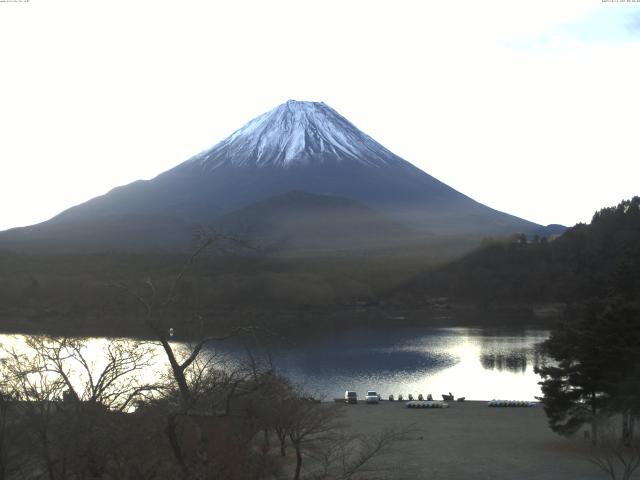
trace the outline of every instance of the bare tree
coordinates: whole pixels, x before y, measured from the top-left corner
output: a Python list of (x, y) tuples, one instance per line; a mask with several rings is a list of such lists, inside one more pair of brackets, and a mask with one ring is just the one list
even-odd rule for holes
[(296, 454), (296, 464), (293, 479), (299, 480), (302, 468), (303, 454), (319, 444), (330, 441), (337, 427), (337, 422), (341, 413), (338, 407), (334, 405), (324, 405), (311, 399), (302, 398), (289, 403), (289, 420), (287, 428), (289, 438)]
[(313, 478), (320, 480), (350, 480), (357, 477), (358, 475), (376, 473), (386, 470), (377, 460), (390, 452), (397, 441), (403, 438), (410, 432), (410, 428), (400, 428), (396, 429), (388, 429), (372, 435), (358, 435), (348, 434), (343, 431), (338, 432), (332, 440), (318, 455), (318, 471), (314, 473)]
[(157, 386), (140, 381), (140, 374), (152, 364), (153, 355), (147, 344), (126, 340), (107, 341), (100, 350), (78, 339), (35, 336), (25, 337), (23, 349), (3, 349), (2, 375), (5, 385), (14, 395), (14, 417), (37, 450), (25, 448), (27, 463), (34, 463), (33, 470), (41, 469), (50, 480), (62, 479), (72, 475), (94, 475), (105, 470), (121, 429), (118, 416), (126, 411), (137, 401), (144, 399), (151, 392), (157, 390)]
[(598, 444), (592, 447), (588, 456), (588, 460), (609, 476), (610, 480), (630, 480), (635, 471), (640, 467), (640, 439), (636, 438), (622, 438), (611, 423), (607, 423), (600, 427), (600, 432)]
[(4, 480), (11, 477), (12, 472), (19, 469), (20, 462), (18, 458), (18, 443), (22, 440), (21, 429), (16, 420), (16, 397), (10, 386), (4, 377), (2, 368), (0, 368), (0, 480)]
[(188, 370), (198, 358), (204, 348), (212, 342), (225, 340), (251, 329), (248, 328), (237, 328), (224, 335), (218, 336), (207, 336), (192, 344), (189, 350), (180, 355), (175, 350), (170, 341), (175, 329), (166, 322), (167, 314), (178, 298), (179, 287), (183, 278), (199, 257), (209, 248), (223, 249), (223, 244), (228, 243), (248, 248), (252, 247), (248, 242), (222, 233), (214, 232), (205, 235), (201, 233), (199, 239), (200, 244), (184, 263), (172, 282), (166, 294), (162, 294), (150, 278), (145, 281), (148, 291), (146, 295), (140, 293), (123, 283), (116, 284), (117, 286), (136, 299), (143, 308), (144, 314), (143, 322), (163, 348), (170, 366), (173, 378), (178, 388), (183, 410), (187, 411), (191, 408), (193, 400), (193, 392), (188, 380)]
[[(63, 379), (48, 374), (43, 358), (39, 356), (32, 356), (19, 352), (13, 348), (3, 351), (2, 373), (6, 388), (13, 393), (19, 402), (22, 425), (28, 432), (37, 453), (37, 458), (42, 461), (40, 466), (37, 461), (32, 467), (36, 472), (41, 469), (49, 480), (56, 480), (58, 476), (58, 459), (54, 452), (55, 448), (52, 436), (54, 429), (54, 419), (57, 408), (57, 403), (61, 400), (65, 385)], [(27, 463), (33, 463), (33, 459), (27, 459)]]
[(317, 480), (350, 480), (362, 474), (380, 473), (386, 468), (375, 460), (388, 453), (395, 442), (405, 436), (411, 430), (408, 428), (388, 429), (372, 435), (361, 435), (349, 433), (342, 423), (342, 406), (317, 402), (312, 399), (299, 396), (282, 403), (287, 407), (282, 412), (281, 424), (278, 428), (286, 432), (295, 451), (296, 461), (292, 479), (297, 480), (301, 478), (303, 467), (303, 459), (307, 457), (305, 470), (308, 476)]
[[(185, 313), (175, 309), (178, 302), (181, 284), (186, 274), (198, 258), (209, 248), (224, 250), (226, 245), (251, 247), (247, 242), (225, 234), (215, 232), (203, 235), (198, 239), (199, 245), (184, 263), (167, 289), (159, 288), (149, 277), (146, 281), (146, 292), (137, 291), (122, 282), (117, 286), (136, 299), (143, 309), (143, 324), (147, 327), (164, 351), (170, 367), (171, 375), (171, 382), (176, 388), (179, 401), (178, 408), (167, 412), (167, 423), (165, 431), (176, 459), (181, 466), (185, 477), (194, 478), (201, 476), (210, 468), (210, 450), (212, 439), (202, 420), (202, 415), (209, 416), (216, 414), (211, 409), (214, 405), (211, 393), (223, 393), (226, 399), (223, 413), (228, 415), (232, 398), (238, 394), (239, 387), (247, 381), (246, 373), (238, 369), (229, 375), (212, 367), (209, 355), (202, 355), (209, 343), (225, 340), (251, 330), (251, 328), (237, 328), (224, 335), (204, 337), (188, 345), (177, 346), (172, 342), (176, 326), (173, 319)], [(185, 451), (181, 435), (185, 428), (191, 432), (191, 437), (197, 438), (196, 452), (195, 456)], [(203, 401), (208, 404), (207, 409), (203, 409)]]
[(125, 411), (149, 393), (162, 388), (158, 383), (141, 381), (141, 374), (152, 367), (155, 355), (149, 343), (130, 340), (110, 340), (98, 352), (91, 348), (84, 340), (66, 337), (31, 336), (25, 338), (25, 346), (31, 350), (30, 356), (38, 360), (39, 368), (47, 375), (64, 383), (66, 399), (98, 404), (112, 410)]
[(296, 418), (292, 413), (297, 406), (299, 395), (287, 380), (278, 376), (273, 376), (273, 379), (268, 388), (263, 395), (264, 401), (262, 405), (262, 417), (264, 420), (266, 428), (272, 430), (275, 434), (279, 444), (279, 453), (281, 457), (285, 457), (287, 440)]

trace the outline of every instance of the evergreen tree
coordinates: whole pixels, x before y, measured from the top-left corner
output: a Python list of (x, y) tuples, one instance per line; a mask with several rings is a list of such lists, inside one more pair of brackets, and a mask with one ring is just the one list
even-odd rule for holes
[(623, 435), (628, 435), (632, 427), (632, 420), (640, 409), (640, 389), (636, 383), (640, 369), (640, 318), (638, 309), (628, 304), (622, 305), (614, 304), (604, 307), (600, 304), (592, 304), (580, 315), (570, 314), (542, 345), (543, 352), (553, 361), (553, 365), (546, 365), (535, 369), (544, 379), (540, 383), (543, 395), (542, 400), (552, 430), (562, 435), (571, 435), (586, 423), (591, 425), (593, 442), (597, 442), (597, 423), (600, 416), (615, 413), (622, 413), (628, 425), (623, 425)]

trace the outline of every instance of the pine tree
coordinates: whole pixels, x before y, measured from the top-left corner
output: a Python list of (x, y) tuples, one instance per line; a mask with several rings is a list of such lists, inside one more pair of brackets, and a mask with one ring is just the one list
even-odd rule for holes
[[(541, 388), (543, 394), (542, 401), (552, 430), (563, 435), (571, 435), (585, 424), (591, 424), (593, 442), (597, 443), (597, 424), (600, 416), (618, 413), (631, 420), (640, 409), (640, 390), (636, 383), (640, 369), (640, 315), (638, 309), (628, 304), (622, 305), (612, 304), (604, 307), (600, 304), (593, 304), (577, 316), (569, 315), (542, 346), (543, 351), (554, 363), (540, 367), (535, 371), (542, 376)], [(629, 429), (623, 426), (623, 433), (631, 429), (632, 421), (628, 420)]]

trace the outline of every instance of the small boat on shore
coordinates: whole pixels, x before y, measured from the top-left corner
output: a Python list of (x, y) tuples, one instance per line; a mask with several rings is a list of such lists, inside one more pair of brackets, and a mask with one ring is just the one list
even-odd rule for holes
[(409, 401), (405, 403), (407, 408), (447, 408), (450, 406), (446, 403), (441, 401)]
[(515, 400), (495, 400), (495, 399), (488, 402), (488, 407), (536, 407), (536, 402), (525, 401)]

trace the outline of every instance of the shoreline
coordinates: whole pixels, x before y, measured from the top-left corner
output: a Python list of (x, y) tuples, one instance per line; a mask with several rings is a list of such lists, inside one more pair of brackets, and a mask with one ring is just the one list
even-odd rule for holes
[[(459, 401), (456, 400), (452, 401), (447, 401), (435, 399), (431, 402), (436, 402), (445, 403), (450, 406), (453, 404), (461, 404), (465, 403), (468, 404), (472, 403), (485, 405), (493, 401), (523, 401), (525, 400), (520, 400), (513, 398), (515, 399), (492, 399), (488, 400), (478, 399)], [(419, 400), (415, 399), (411, 400), (406, 399), (400, 400), (397, 399), (392, 401), (383, 398), (379, 400), (379, 404), (405, 404), (404, 406), (406, 409), (406, 403), (410, 401), (417, 402), (426, 402), (429, 400)], [(541, 408), (542, 404), (540, 401), (526, 401), (532, 405), (528, 407), (511, 407), (507, 406), (503, 407), (494, 407), (497, 408)], [(332, 398), (334, 399), (326, 400), (322, 403), (335, 403), (339, 404), (346, 403), (344, 398)], [(363, 406), (368, 405), (372, 406), (376, 404), (369, 404), (364, 400), (359, 399), (356, 404), (348, 404), (351, 405)]]
[[(482, 328), (534, 330), (550, 330), (560, 316), (556, 315), (538, 315), (533, 305), (499, 305), (488, 309), (470, 305), (456, 305), (446, 312), (422, 308), (381, 307), (341, 308), (288, 310), (256, 309), (245, 310), (230, 308), (222, 308), (215, 312), (208, 312), (203, 315), (207, 320), (199, 329), (201, 333), (191, 332), (182, 333), (179, 327), (175, 339), (182, 341), (196, 340), (204, 336), (224, 334), (240, 326), (252, 326), (267, 333), (295, 339), (303, 339), (312, 336), (338, 332), (353, 328)], [(130, 316), (113, 319), (108, 317), (76, 316), (63, 317), (52, 314), (28, 315), (4, 312), (0, 317), (0, 334), (8, 334), (126, 338), (153, 339), (142, 321)]]

